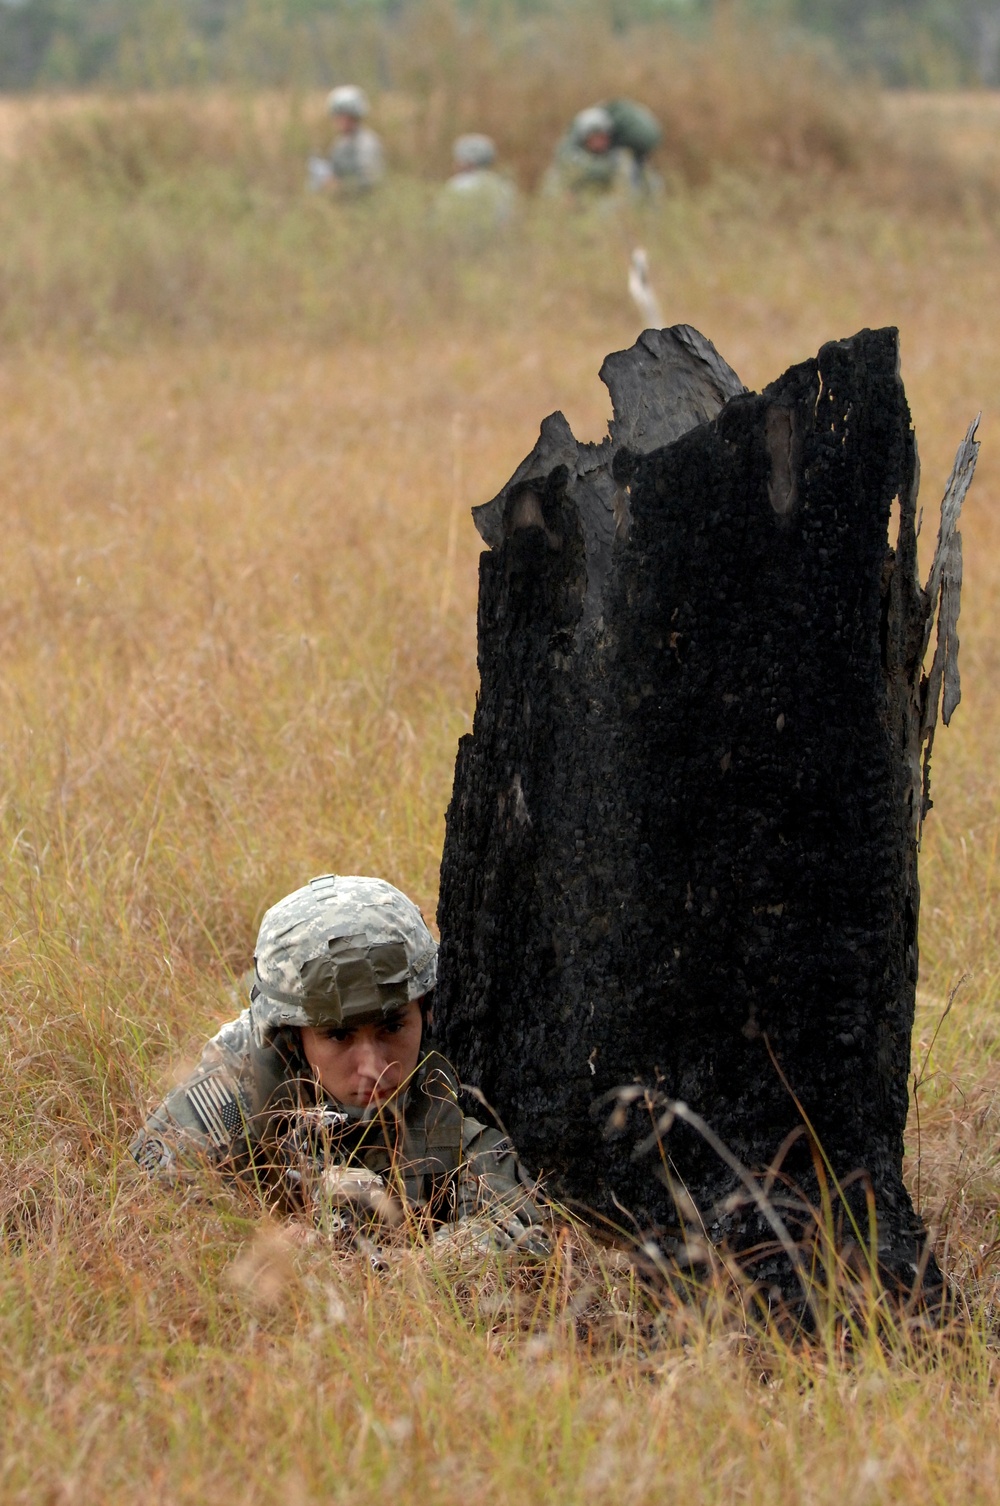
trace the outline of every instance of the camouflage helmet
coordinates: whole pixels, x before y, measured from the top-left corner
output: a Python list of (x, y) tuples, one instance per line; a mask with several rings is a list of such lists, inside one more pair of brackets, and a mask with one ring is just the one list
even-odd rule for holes
[(491, 137), (480, 133), (467, 133), (458, 137), (453, 144), (452, 152), (455, 165), (461, 169), (482, 169), (491, 167), (496, 158), (496, 147)]
[(598, 105), (581, 110), (574, 118), (571, 129), (572, 139), (578, 144), (583, 145), (589, 137), (595, 134), (612, 135), (614, 127), (613, 117), (604, 106)]
[(333, 89), (328, 96), (327, 104), (330, 115), (345, 115), (357, 119), (362, 119), (368, 115), (370, 106), (366, 92), (357, 85), (342, 85)]
[(380, 1021), (430, 991), (436, 982), (437, 946), (414, 903), (388, 882), (371, 877), (323, 875), (289, 895), (265, 912), (255, 950), (255, 983), (251, 1007), (254, 1025), (261, 1033), (284, 1026), (351, 1025)]

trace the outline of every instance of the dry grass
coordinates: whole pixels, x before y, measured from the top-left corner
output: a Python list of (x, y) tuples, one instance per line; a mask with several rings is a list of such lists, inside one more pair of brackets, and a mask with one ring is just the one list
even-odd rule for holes
[(902, 132), (939, 155), (959, 160), (966, 166), (994, 174), (1000, 164), (1000, 90), (953, 92), (924, 92), (900, 90), (884, 94), (881, 103), (885, 118), (892, 129)]
[[(120, 347), (150, 334), (256, 340), (281, 332), (319, 343), (420, 333), (436, 318), (500, 324), (550, 318), (554, 291), (577, 316), (620, 299), (620, 257), (639, 239), (664, 270), (727, 256), (721, 240), (732, 234), (777, 235), (790, 250), (827, 232), (838, 255), (845, 224), (857, 242), (912, 231), (920, 213), (968, 227), (994, 225), (1000, 212), (1000, 158), (989, 148), (990, 96), (978, 114), (927, 110), (911, 97), (895, 102), (833, 73), (810, 53), (780, 49), (770, 34), (721, 21), (699, 42), (659, 25), (616, 33), (592, 9), (576, 24), (565, 16), (489, 28), (434, 0), (385, 35), (395, 90), (374, 94), (374, 113), (394, 174), (392, 191), (349, 208), (303, 193), (306, 156), (328, 145), (331, 129), (321, 92), (183, 91), (0, 102), (0, 337), (7, 341), (71, 340)], [(664, 123), (664, 142), (656, 157), (669, 191), (663, 208), (617, 218), (565, 216), (531, 200), (556, 143), (580, 103), (624, 92), (650, 103)], [(495, 135), (502, 164), (526, 193), (518, 226), (471, 262), (434, 210), (434, 195), (450, 166), (450, 146), (458, 131), (475, 128)]]
[[(993, 1501), (1000, 1451), (992, 1324), (998, 1284), (1000, 1037), (996, 1026), (1000, 696), (998, 468), (1000, 269), (991, 219), (875, 202), (859, 181), (717, 171), (642, 223), (543, 218), (475, 264), (427, 255), (414, 199), (345, 221), (268, 180), (266, 211), (224, 198), (241, 181), (223, 130), (211, 195), (198, 158), (137, 188), (73, 173), (52, 200), (21, 176), (19, 243), (3, 242), (6, 347), (0, 359), (0, 620), (4, 649), (0, 688), (0, 996), (3, 1000), (0, 1299), (4, 1501), (240, 1501), (652, 1502), (677, 1493), (694, 1502)], [(968, 974), (925, 1067), (909, 1173), (948, 1264), (967, 1289), (975, 1325), (965, 1345), (801, 1354), (764, 1341), (751, 1349), (729, 1316), (668, 1313), (656, 1326), (622, 1268), (574, 1241), (543, 1276), (396, 1248), (389, 1278), (321, 1245), (290, 1241), (237, 1196), (180, 1201), (131, 1177), (122, 1145), (160, 1085), (234, 1007), (231, 980), (245, 965), (263, 907), (307, 874), (331, 868), (385, 873), (431, 911), (454, 746), (473, 709), (476, 539), (464, 508), (494, 492), (533, 442), (541, 415), (562, 406), (581, 436), (597, 436), (607, 410), (596, 367), (637, 332), (624, 291), (625, 250), (641, 229), (668, 318), (700, 325), (752, 386), (858, 326), (898, 322), (931, 512), (968, 417), (984, 408), (982, 466), (968, 505), (962, 708), (935, 755), (935, 803), (924, 850), (923, 987), (915, 1062), (922, 1065), (950, 988)], [(214, 280), (166, 287), (202, 226)], [(125, 238), (140, 223), (148, 238), (127, 296)], [(305, 318), (279, 278), (314, 296)], [(65, 280), (44, 282), (46, 256)]]
[[(435, 176), (450, 170), (450, 142), (461, 130), (486, 130), (496, 137), (505, 160), (525, 188), (538, 183), (553, 145), (582, 103), (624, 93), (645, 99), (664, 123), (666, 148), (676, 175), (686, 181), (704, 181), (716, 165), (851, 168), (869, 156), (877, 96), (820, 60), (815, 50), (777, 30), (721, 14), (695, 38), (663, 22), (617, 26), (604, 0), (580, 0), (544, 15), (518, 15), (516, 7), (470, 7), (451, 0), (422, 0), (380, 26), (370, 17), (342, 12), (331, 32), (315, 27), (307, 66), (296, 66), (279, 21), (271, 39), (271, 52), (285, 52), (286, 63), (264, 76), (309, 81), (282, 94), (277, 113), (267, 104), (278, 96), (243, 91), (244, 114), (273, 122), (286, 114), (289, 94), (296, 98), (313, 130), (321, 128), (323, 92), (315, 86), (353, 77), (368, 87), (397, 168)], [(200, 74), (155, 67), (133, 73), (156, 89)], [(203, 118), (218, 123), (220, 99), (229, 115), (236, 89), (201, 93)], [(236, 54), (221, 76), (236, 80), (259, 74)], [(0, 104), (0, 150), (19, 125)], [(169, 38), (156, 36), (154, 16), (149, 54), (170, 52)], [(73, 103), (56, 97), (55, 104), (63, 125), (74, 115)]]

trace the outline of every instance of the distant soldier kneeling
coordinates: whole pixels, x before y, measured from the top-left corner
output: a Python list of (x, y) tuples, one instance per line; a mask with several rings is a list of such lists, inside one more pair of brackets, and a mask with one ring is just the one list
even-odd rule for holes
[(443, 1057), (422, 1047), (437, 970), (437, 947), (415, 905), (391, 884), (375, 878), (326, 875), (291, 894), (266, 912), (259, 932), (249, 1007), (210, 1040), (195, 1071), (151, 1114), (129, 1149), (138, 1164), (154, 1176), (174, 1183), (189, 1180), (206, 1164), (256, 1184), (265, 1198), (287, 1212), (304, 1212), (329, 1232), (363, 1233), (380, 1222), (408, 1219), (415, 1233), (453, 1228), (456, 1235), (485, 1250), (548, 1253), (547, 1236), (508, 1137), (461, 1111), (456, 1074)]
[(626, 99), (614, 99), (579, 111), (557, 148), (553, 161), (543, 182), (543, 190), (548, 196), (568, 195), (575, 198), (619, 194), (642, 197), (656, 194), (663, 185), (649, 164), (649, 157), (661, 140), (662, 132), (658, 121), (645, 106)]
[(441, 189), (436, 206), (438, 222), (443, 226), (454, 228), (471, 240), (479, 238), (492, 242), (496, 232), (509, 225), (517, 209), (517, 191), (512, 181), (496, 169), (496, 147), (491, 137), (479, 133), (469, 133), (456, 138), (452, 150), (455, 171)]

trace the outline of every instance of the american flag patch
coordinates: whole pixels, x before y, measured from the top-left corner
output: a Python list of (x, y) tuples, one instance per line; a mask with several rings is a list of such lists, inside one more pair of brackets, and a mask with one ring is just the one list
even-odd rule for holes
[(228, 1145), (244, 1126), (245, 1117), (237, 1095), (217, 1076), (208, 1076), (187, 1088), (186, 1093), (188, 1100), (213, 1144), (220, 1148)]

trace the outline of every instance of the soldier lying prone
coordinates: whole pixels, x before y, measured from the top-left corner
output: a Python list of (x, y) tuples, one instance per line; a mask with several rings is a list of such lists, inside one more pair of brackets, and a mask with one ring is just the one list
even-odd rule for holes
[(294, 892), (266, 912), (258, 937), (249, 1006), (208, 1042), (195, 1071), (152, 1112), (130, 1147), (136, 1162), (152, 1175), (175, 1183), (192, 1179), (206, 1164), (254, 1182), (266, 1200), (286, 1211), (307, 1215), (329, 1233), (367, 1234), (382, 1225), (406, 1220), (417, 1235), (448, 1231), (485, 1249), (544, 1255), (549, 1250), (545, 1226), (508, 1137), (461, 1110), (456, 1076), (448, 1061), (423, 1045), (437, 969), (437, 947), (415, 905), (393, 886), (379, 879), (325, 875)]

